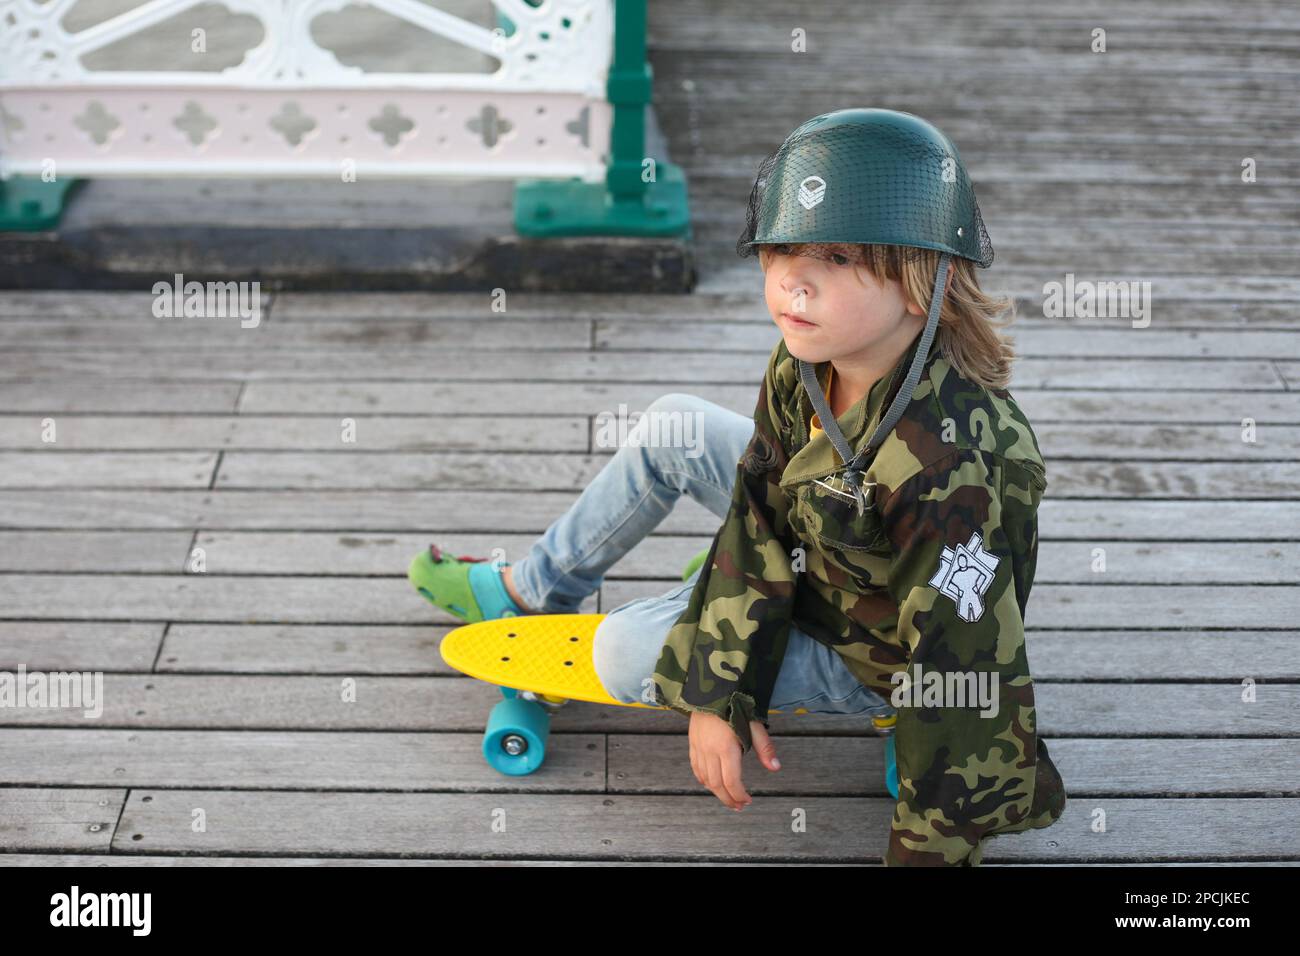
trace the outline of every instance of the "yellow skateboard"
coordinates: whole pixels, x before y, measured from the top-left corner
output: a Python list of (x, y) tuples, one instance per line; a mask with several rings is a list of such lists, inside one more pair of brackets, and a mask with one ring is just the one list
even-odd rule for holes
[[(543, 762), (551, 712), (569, 700), (657, 710), (669, 710), (661, 705), (623, 702), (612, 697), (602, 685), (593, 666), (592, 651), (596, 630), (606, 614), (560, 614), (519, 616), (488, 620), (455, 628), (444, 636), (439, 649), (450, 668), (500, 687), (505, 699), (494, 707), (489, 718), (482, 750), (489, 765), (507, 775), (523, 775), (535, 771)], [(886, 740), (887, 785), (897, 798), (896, 770), (893, 759), (893, 737)], [(872, 718), (877, 733), (891, 734), (895, 716)], [(793, 713), (807, 713), (806, 708), (796, 708)]]

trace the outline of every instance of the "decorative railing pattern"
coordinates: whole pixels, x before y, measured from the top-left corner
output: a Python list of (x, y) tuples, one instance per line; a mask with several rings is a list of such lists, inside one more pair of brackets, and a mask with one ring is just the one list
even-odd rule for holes
[(76, 0), (0, 0), (0, 175), (41, 174), (52, 165), (58, 176), (136, 176), (153, 174), (271, 176), (338, 176), (342, 174), (395, 176), (579, 178), (589, 183), (605, 180), (613, 110), (605, 95), (614, 42), (611, 0), (491, 0), (500, 20), (513, 29), (489, 29), (415, 0), (368, 0), (363, 4), (499, 62), (495, 72), (381, 73), (343, 64), (312, 37), (313, 20), (352, 5), (355, 0), (220, 0), (229, 11), (258, 18), (264, 37), (237, 65), (220, 71), (97, 70), (86, 67), (85, 57), (179, 15), (206, 0), (153, 0), (72, 34), (61, 23)]

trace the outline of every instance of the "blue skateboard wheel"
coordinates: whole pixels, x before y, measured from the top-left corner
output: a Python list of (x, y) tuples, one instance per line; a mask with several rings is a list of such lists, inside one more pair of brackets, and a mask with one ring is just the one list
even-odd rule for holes
[(530, 774), (540, 767), (545, 758), (545, 745), (549, 730), (550, 716), (541, 704), (514, 696), (503, 700), (494, 707), (490, 714), (483, 742), (483, 754), (489, 766), (501, 773), (514, 776)]

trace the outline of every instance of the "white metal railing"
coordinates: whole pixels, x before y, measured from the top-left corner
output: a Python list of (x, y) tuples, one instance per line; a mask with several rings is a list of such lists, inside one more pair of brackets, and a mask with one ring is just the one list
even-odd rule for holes
[[(512, 34), (482, 26), (417, 0), (218, 0), (230, 12), (256, 17), (264, 36), (237, 65), (221, 71), (90, 70), (84, 59), (208, 0), (153, 0), (72, 34), (60, 23), (78, 0), (0, 0), (0, 177), (55, 170), (58, 176), (223, 175), (250, 176), (338, 176), (350, 167), (357, 175), (397, 176), (578, 178), (593, 183), (605, 177), (612, 111), (606, 99), (606, 81), (612, 57), (613, 15), (611, 0), (546, 0), (536, 7), (522, 0), (489, 0), (515, 26)], [(349, 7), (369, 7), (500, 62), (495, 72), (376, 72), (345, 65), (313, 38), (312, 23), (317, 17)]]

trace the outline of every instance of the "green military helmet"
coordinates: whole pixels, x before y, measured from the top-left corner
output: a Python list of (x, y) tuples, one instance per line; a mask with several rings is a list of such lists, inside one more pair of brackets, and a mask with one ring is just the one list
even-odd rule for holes
[(831, 243), (886, 244), (951, 253), (987, 267), (993, 262), (993, 248), (983, 222), (970, 179), (955, 145), (936, 126), (912, 114), (884, 109), (850, 108), (818, 115), (795, 129), (778, 149), (763, 161), (750, 196), (746, 230), (736, 246), (740, 256), (755, 255), (762, 244)]

